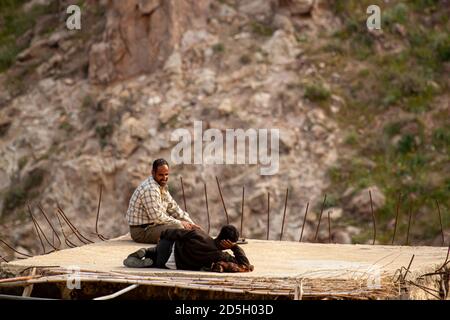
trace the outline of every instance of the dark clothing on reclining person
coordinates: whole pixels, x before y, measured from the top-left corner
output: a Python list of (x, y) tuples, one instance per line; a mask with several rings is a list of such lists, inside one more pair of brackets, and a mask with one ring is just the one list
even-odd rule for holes
[(151, 258), (155, 261), (154, 267), (159, 268), (166, 268), (166, 265), (165, 265), (169, 258), (171, 254), (173, 245), (174, 245), (174, 241), (164, 240), (166, 239), (161, 239), (158, 243), (156, 247), (156, 258), (155, 260), (155, 256), (148, 256)]
[(174, 252), (176, 265), (177, 269), (192, 270), (200, 270), (204, 267), (210, 267), (212, 263), (220, 261), (231, 262), (243, 265), (251, 265), (244, 252), (237, 244), (231, 250), (233, 251), (234, 257), (228, 253), (221, 250), (218, 245), (221, 240), (214, 239), (202, 230), (196, 229), (192, 230), (180, 229), (167, 229), (161, 233), (160, 239), (163, 240), (175, 241), (175, 248)]
[(172, 249), (174, 245), (174, 241), (167, 240), (163, 239), (158, 242), (157, 246), (148, 248), (142, 248), (130, 254), (123, 262), (125, 266), (135, 268), (153, 267), (156, 268), (167, 268), (166, 264), (170, 257), (172, 252)]

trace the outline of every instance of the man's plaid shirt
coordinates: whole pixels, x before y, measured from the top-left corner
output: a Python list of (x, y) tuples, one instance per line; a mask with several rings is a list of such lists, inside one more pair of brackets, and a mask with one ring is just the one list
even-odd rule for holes
[(134, 192), (130, 200), (126, 216), (128, 224), (132, 226), (146, 224), (158, 225), (172, 223), (178, 224), (182, 227), (180, 220), (182, 220), (193, 223), (189, 216), (189, 214), (181, 209), (171, 196), (166, 185), (163, 189), (151, 176), (140, 184), (138, 188)]

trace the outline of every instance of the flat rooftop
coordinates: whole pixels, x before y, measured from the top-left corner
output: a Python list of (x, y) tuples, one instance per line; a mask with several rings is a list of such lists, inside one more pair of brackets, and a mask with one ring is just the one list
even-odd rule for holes
[[(441, 285), (445, 278), (438, 274), (430, 276), (445, 263), (448, 247), (357, 245), (303, 243), (288, 241), (272, 241), (247, 239), (248, 243), (241, 245), (250, 261), (256, 267), (252, 273), (220, 273), (148, 268), (128, 268), (121, 264), (128, 254), (141, 248), (152, 246), (134, 242), (126, 235), (115, 239), (58, 251), (48, 254), (0, 264), (0, 271), (18, 279), (0, 279), (0, 289), (15, 285), (26, 286), (31, 284), (64, 282), (72, 273), (73, 267), (79, 268), (80, 282), (137, 284), (154, 287), (166, 287), (242, 294), (242, 298), (249, 294), (267, 298), (281, 296), (291, 299), (313, 298), (388, 299), (410, 298), (417, 299), (435, 299), (439, 297)], [(37, 274), (24, 279), (19, 278), (28, 275), (33, 268), (37, 268)]]

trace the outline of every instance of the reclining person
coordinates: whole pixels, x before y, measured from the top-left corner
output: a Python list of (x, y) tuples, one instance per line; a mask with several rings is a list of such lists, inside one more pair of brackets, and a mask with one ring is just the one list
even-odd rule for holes
[[(160, 240), (157, 246), (152, 248), (147, 249), (143, 248), (129, 255), (123, 262), (126, 267), (149, 267), (203, 271), (228, 272), (246, 272), (253, 271), (254, 267), (250, 263), (246, 256), (244, 251), (236, 243), (239, 237), (239, 232), (234, 226), (230, 225), (223, 226), (218, 236), (214, 239), (202, 230), (168, 229), (162, 232)], [(223, 250), (232, 249), (233, 256)]]

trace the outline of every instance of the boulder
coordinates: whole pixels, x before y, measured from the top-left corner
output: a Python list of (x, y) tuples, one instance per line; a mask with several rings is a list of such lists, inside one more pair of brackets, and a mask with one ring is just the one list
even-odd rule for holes
[(219, 4), (218, 12), (218, 16), (221, 21), (227, 22), (231, 22), (233, 19), (237, 14), (236, 10), (230, 6), (224, 3), (223, 4)]
[(384, 195), (380, 189), (376, 186), (372, 186), (362, 190), (358, 192), (354, 195), (350, 201), (349, 206), (353, 212), (359, 215), (366, 217), (371, 218), (372, 213), (371, 208), (371, 204), (369, 194), (369, 189), (372, 196), (372, 204), (374, 213), (385, 205), (386, 199)]
[(54, 73), (55, 69), (63, 63), (63, 55), (56, 53), (46, 62), (40, 65), (36, 70), (37, 73), (42, 79), (45, 75)]
[(17, 59), (19, 62), (23, 62), (27, 60), (35, 59), (40, 58), (45, 55), (45, 54), (48, 50), (47, 51), (48, 40), (43, 39), (33, 42), (28, 48), (24, 50), (19, 54), (18, 53)]
[(335, 207), (327, 209), (327, 213), (329, 210), (330, 214), (330, 219), (333, 220), (337, 220), (341, 218), (343, 214), (343, 209), (338, 207)]
[(182, 58), (179, 52), (178, 51), (174, 51), (169, 57), (165, 63), (164, 66), (164, 70), (170, 74), (173, 75), (181, 75), (182, 73)]
[(239, 3), (239, 11), (251, 17), (260, 22), (266, 22), (271, 19), (273, 15), (275, 4), (274, 0), (240, 0)]
[(271, 94), (264, 92), (259, 92), (255, 94), (254, 94), (251, 99), (252, 103), (256, 108), (261, 109), (268, 109), (270, 105)]
[(267, 214), (267, 193), (265, 190), (261, 189), (249, 196), (246, 200), (246, 206), (248, 202), (248, 207), (249, 207), (252, 214)]
[[(0, 172), (0, 190), (3, 190), (10, 186), (11, 180), (8, 174), (5, 170), (1, 169)], [(0, 212), (1, 214), (1, 209)]]
[(56, 27), (59, 23), (59, 19), (58, 15), (48, 14), (35, 18), (35, 23), (33, 31), (36, 36), (39, 35), (43, 34), (49, 30)]
[(302, 15), (311, 13), (313, 9), (315, 1), (313, 0), (280, 0), (280, 6), (288, 8), (289, 12), (293, 15)]
[(293, 35), (287, 33), (283, 30), (277, 30), (269, 40), (263, 45), (262, 49), (268, 54), (269, 58), (273, 64), (286, 64), (294, 62), (296, 58), (302, 51), (297, 45), (297, 41)]
[(287, 33), (290, 34), (295, 32), (294, 26), (293, 25), (289, 17), (286, 16), (281, 14), (276, 14), (273, 19), (272, 25), (277, 29), (279, 29), (283, 30)]
[(97, 83), (107, 83), (111, 81), (116, 77), (115, 68), (113, 62), (110, 57), (110, 48), (109, 44), (104, 42), (100, 42), (93, 45), (90, 50), (89, 57), (90, 64), (89, 65), (89, 77), (92, 82)]
[(58, 31), (54, 33), (52, 33), (48, 40), (48, 45), (52, 47), (59, 45), (59, 43), (67, 39), (71, 36), (70, 33), (65, 30), (61, 31)]
[(120, 127), (117, 135), (115, 139), (116, 144), (120, 152), (126, 157), (130, 156), (136, 149), (139, 145), (140, 141), (146, 138), (148, 133), (145, 127), (140, 121), (133, 117), (129, 117), (123, 121)]
[(165, 103), (161, 105), (161, 107), (159, 116), (159, 120), (162, 124), (166, 124), (170, 121), (177, 118), (177, 115), (181, 112), (180, 107), (177, 106), (172, 104)]
[(1, 137), (7, 134), (12, 124), (12, 120), (8, 118), (4, 119), (0, 119), (0, 137)]
[(351, 244), (352, 242), (351, 236), (346, 232), (341, 230), (338, 230), (331, 233), (331, 241), (332, 243), (347, 244)]
[(288, 152), (293, 149), (294, 149), (297, 144), (297, 136), (294, 131), (288, 130), (281, 130), (280, 135), (280, 140), (281, 144), (280, 149), (286, 151), (281, 153), (284, 153)]
[(153, 13), (160, 5), (160, 1), (162, 0), (140, 0), (138, 4), (139, 11), (144, 15), (148, 15)]
[(219, 112), (224, 115), (231, 114), (233, 111), (234, 110), (233, 105), (230, 99), (229, 98), (225, 98), (225, 99), (221, 101), (218, 107)]
[(149, 106), (153, 106), (158, 105), (160, 104), (162, 100), (160, 96), (158, 95), (153, 95), (155, 96), (150, 96), (147, 101), (147, 103)]
[(213, 35), (207, 31), (203, 29), (199, 29), (197, 30), (189, 30), (184, 33), (181, 42), (181, 51), (187, 51), (196, 47), (210, 47), (218, 42), (217, 36)]
[(84, 180), (91, 182), (98, 182), (102, 175), (112, 175), (122, 168), (126, 166), (127, 162), (125, 159), (117, 159), (111, 156), (93, 156), (83, 155), (78, 158), (66, 161), (62, 165), (66, 172), (66, 178), (71, 181), (77, 181)]
[(26, 12), (28, 12), (32, 10), (34, 6), (48, 6), (53, 1), (51, 0), (33, 0), (26, 2), (23, 6), (23, 10)]
[(214, 93), (216, 89), (216, 72), (210, 69), (206, 68), (202, 69), (195, 72), (195, 84), (199, 91), (207, 95), (210, 95)]
[(355, 235), (359, 235), (361, 232), (361, 228), (360, 228), (353, 226), (347, 226), (345, 229), (345, 230), (350, 236)]

